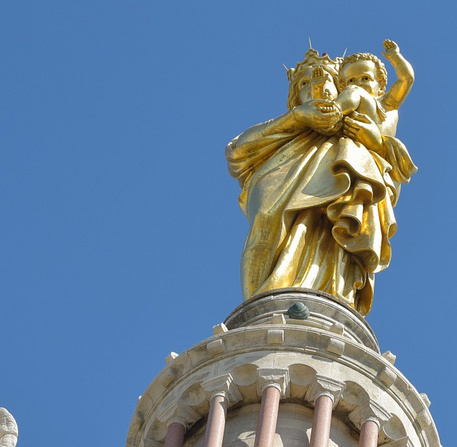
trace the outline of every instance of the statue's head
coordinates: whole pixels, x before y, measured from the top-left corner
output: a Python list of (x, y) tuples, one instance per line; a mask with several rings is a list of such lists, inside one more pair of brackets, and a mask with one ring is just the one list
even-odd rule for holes
[[(287, 70), (287, 75), (290, 83), (289, 87), (288, 104), (288, 108), (291, 109), (301, 104), (307, 100), (312, 98), (312, 85), (314, 81), (313, 72), (318, 67), (322, 68), (325, 80), (322, 89), (328, 93), (330, 99), (335, 99), (338, 93), (337, 89), (338, 81), (339, 65), (342, 59), (340, 58), (333, 60), (325, 52), (321, 57), (317, 51), (311, 48), (306, 52), (304, 61), (298, 62), (296, 68)], [(322, 83), (322, 79), (318, 82)]]
[(375, 97), (382, 96), (385, 92), (387, 84), (387, 72), (384, 64), (380, 61), (378, 57), (369, 53), (356, 53), (343, 59), (339, 69), (338, 82), (340, 91), (349, 85), (357, 85), (362, 88)]

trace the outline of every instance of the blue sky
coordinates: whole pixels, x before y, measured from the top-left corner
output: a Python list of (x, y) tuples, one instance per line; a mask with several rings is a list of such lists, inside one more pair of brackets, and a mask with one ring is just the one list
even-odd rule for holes
[(282, 114), (286, 109), (288, 81), (281, 63), (291, 66), (303, 58), (309, 35), (315, 48), (332, 56), (361, 51), (381, 54), (383, 38), (395, 39), (416, 70), (416, 84), (401, 110), (397, 136), (406, 144), (420, 171), (404, 189), (396, 210), (399, 229), (393, 240), (393, 260), (389, 269), (377, 276), (373, 311), (368, 317), (383, 349), (397, 354), (397, 366), (419, 391), (428, 393), (443, 445), (450, 445), (453, 431), (456, 297), (455, 178), (455, 75), (456, 7), (453, 2), (365, 2), (246, 1), (60, 0), (1, 0), (0, 5), (0, 271), (2, 358), (0, 377), (0, 405), (10, 409), (20, 426), (19, 446), (123, 446), (137, 398), (164, 365), (170, 351), (180, 352), (212, 334), (212, 325), (221, 322), (240, 303), (239, 260), (248, 225), (237, 205), (238, 185), (227, 172), (223, 149), (229, 140), (252, 125)]

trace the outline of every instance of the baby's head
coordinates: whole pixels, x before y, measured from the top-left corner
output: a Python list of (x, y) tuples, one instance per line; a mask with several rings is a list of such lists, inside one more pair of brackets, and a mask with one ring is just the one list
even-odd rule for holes
[(350, 85), (356, 85), (364, 89), (374, 97), (382, 96), (385, 92), (387, 84), (387, 72), (383, 63), (375, 55), (368, 53), (356, 53), (345, 58), (342, 63), (339, 70), (339, 86), (341, 90)]

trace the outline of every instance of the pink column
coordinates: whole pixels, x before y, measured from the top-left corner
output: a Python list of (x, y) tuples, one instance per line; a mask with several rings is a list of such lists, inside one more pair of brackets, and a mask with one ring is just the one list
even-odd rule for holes
[(228, 402), (224, 394), (216, 394), (211, 400), (205, 435), (204, 447), (222, 447), (224, 434), (226, 417)]
[(171, 422), (168, 427), (165, 443), (165, 447), (182, 447), (184, 442), (184, 436), (186, 431), (186, 427), (182, 423), (178, 422)]
[(281, 393), (277, 387), (273, 385), (267, 385), (264, 389), (262, 395), (261, 405), (257, 427), (254, 447), (273, 447), (275, 432), (276, 434), (276, 429)]
[(377, 423), (372, 420), (367, 420), (362, 424), (360, 434), (359, 443), (359, 447), (377, 447), (378, 443), (378, 439), (379, 427)]
[(327, 395), (320, 395), (315, 402), (314, 415), (313, 419), (311, 436), (310, 447), (327, 447), (328, 445), (330, 434), (331, 422), (333, 406), (333, 399)]

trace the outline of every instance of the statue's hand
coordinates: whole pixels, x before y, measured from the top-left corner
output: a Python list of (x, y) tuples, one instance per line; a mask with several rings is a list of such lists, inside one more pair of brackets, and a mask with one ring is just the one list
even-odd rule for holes
[(387, 39), (385, 40), (384, 40), (383, 44), (385, 51), (384, 53), (383, 51), (383, 55), (388, 59), (394, 55), (400, 53), (400, 48), (394, 41)]
[(382, 139), (380, 131), (374, 121), (366, 115), (354, 111), (350, 116), (345, 117), (343, 123), (343, 135), (364, 145), (367, 149), (379, 152), (382, 147)]
[(334, 102), (330, 100), (319, 99), (317, 100), (312, 100), (308, 101), (303, 104), (298, 106), (293, 109), (294, 117), (299, 123), (305, 127), (310, 127), (317, 130), (326, 130), (334, 128), (342, 119), (342, 115), (338, 108), (336, 108)]

